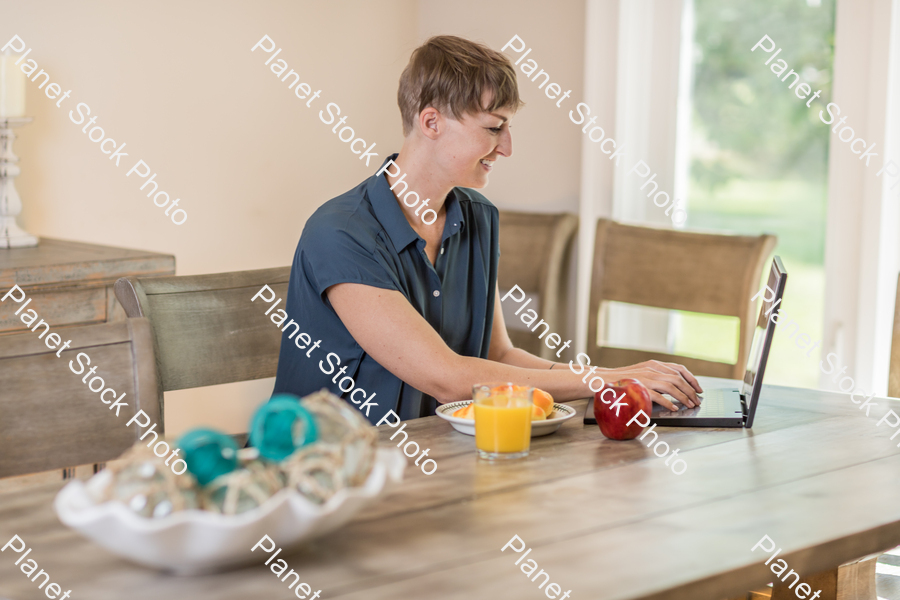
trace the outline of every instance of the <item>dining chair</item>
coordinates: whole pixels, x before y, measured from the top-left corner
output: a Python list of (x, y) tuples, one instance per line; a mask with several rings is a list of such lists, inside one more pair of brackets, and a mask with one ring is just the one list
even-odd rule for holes
[[(27, 332), (0, 337), (0, 478), (106, 462), (116, 458), (133, 445), (140, 435), (140, 419), (129, 427), (125, 425), (140, 409), (153, 422), (162, 424), (150, 326), (146, 319), (127, 319), (123, 321), (59, 329), (57, 333), (72, 344), (64, 350), (52, 349), (35, 332)], [(111, 388), (126, 406), (112, 410), (101, 398), (105, 388)], [(98, 368), (88, 381), (75, 373), (75, 369), (89, 371), (85, 354), (90, 360), (89, 364)], [(88, 385), (97, 386), (96, 376), (102, 377), (103, 388), (93, 391)]]
[[(500, 253), (498, 277), (501, 293), (516, 286), (528, 293), (538, 294), (537, 310), (542, 318), (553, 325), (554, 331), (565, 331), (566, 319), (568, 261), (573, 240), (578, 228), (578, 217), (569, 213), (549, 214), (500, 211)], [(508, 327), (510, 338), (515, 346), (547, 359), (555, 359), (554, 351), (528, 330), (520, 330)]]
[(900, 397), (900, 276), (898, 276), (898, 281), (895, 299), (895, 306), (893, 323), (892, 342), (889, 368), (888, 393), (888, 397)]
[(276, 372), (282, 332), (251, 299), (264, 285), (268, 285), (281, 298), (286, 298), (290, 266), (258, 270), (187, 276), (173, 276), (119, 279), (115, 285), (116, 296), (129, 317), (146, 317), (151, 325), (159, 382), (159, 404), (164, 412), (163, 392), (273, 377)]
[[(694, 374), (742, 380), (755, 326), (755, 305), (750, 300), (759, 287), (762, 267), (778, 241), (774, 235), (743, 236), (703, 233), (622, 224), (608, 219), (598, 219), (596, 232), (589, 305), (588, 353), (592, 363), (610, 367), (621, 367), (652, 359), (683, 364)], [(601, 308), (613, 301), (643, 306), (739, 317), (740, 323), (737, 363), (727, 363), (659, 352), (600, 345)]]
[[(894, 398), (900, 397), (900, 276), (898, 276), (893, 323), (891, 351), (889, 367), (888, 386), (888, 396)], [(900, 548), (896, 548), (890, 553), (896, 557), (900, 552)]]

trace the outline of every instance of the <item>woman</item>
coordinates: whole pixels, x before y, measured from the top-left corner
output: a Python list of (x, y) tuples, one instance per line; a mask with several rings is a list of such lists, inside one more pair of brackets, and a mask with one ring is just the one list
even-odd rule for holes
[[(398, 97), (405, 138), (400, 152), (388, 158), (377, 173), (355, 188), (321, 206), (305, 224), (293, 262), (286, 311), (310, 337), (283, 335), (275, 391), (304, 395), (324, 387), (354, 402), (373, 424), (391, 409), (403, 419), (432, 415), (438, 402), (471, 398), (471, 388), (476, 382), (509, 381), (544, 389), (559, 401), (592, 396), (585, 379), (565, 366), (542, 359), (513, 347), (506, 330), (497, 287), (498, 243), (498, 210), (475, 189), (484, 188), (498, 158), (512, 156), (511, 121), (520, 105), (514, 68), (504, 54), (455, 36), (437, 36), (415, 50), (400, 79)], [(689, 407), (698, 404), (699, 384), (684, 366), (650, 361), (621, 369), (595, 369), (607, 382), (630, 376), (646, 384), (655, 402), (674, 410), (675, 406), (660, 394), (666, 392)]]

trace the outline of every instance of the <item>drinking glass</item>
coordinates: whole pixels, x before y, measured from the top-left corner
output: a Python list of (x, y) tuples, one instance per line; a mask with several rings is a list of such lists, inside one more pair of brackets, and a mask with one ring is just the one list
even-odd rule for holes
[(517, 459), (527, 456), (530, 448), (533, 396), (534, 388), (506, 383), (490, 383), (473, 385), (473, 400), (475, 407), (475, 428), (476, 448), (480, 457), (489, 460)]

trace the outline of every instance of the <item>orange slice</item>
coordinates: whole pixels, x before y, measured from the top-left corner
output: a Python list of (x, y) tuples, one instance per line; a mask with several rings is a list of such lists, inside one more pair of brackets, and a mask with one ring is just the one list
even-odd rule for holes
[(554, 401), (552, 396), (548, 393), (538, 389), (535, 389), (533, 395), (533, 401), (534, 405), (540, 407), (543, 411), (545, 415), (545, 418), (549, 418), (554, 409)]
[(470, 419), (474, 420), (474, 403), (471, 403), (453, 412), (452, 415), (454, 417), (466, 419)]

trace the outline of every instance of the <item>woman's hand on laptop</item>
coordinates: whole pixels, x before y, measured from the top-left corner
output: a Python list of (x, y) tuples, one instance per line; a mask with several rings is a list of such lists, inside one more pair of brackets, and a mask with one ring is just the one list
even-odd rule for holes
[(659, 404), (672, 411), (676, 411), (677, 407), (669, 400), (664, 397), (662, 393), (668, 394), (689, 408), (699, 406), (700, 400), (696, 394), (703, 391), (699, 383), (685, 366), (678, 364), (651, 360), (626, 367), (611, 369), (601, 369), (604, 379), (609, 382), (627, 378), (637, 379), (649, 389), (652, 401)]

